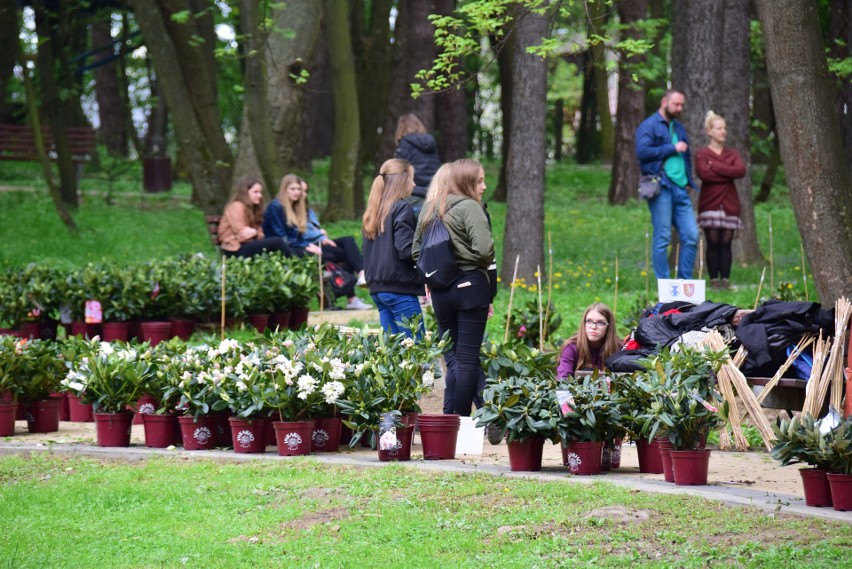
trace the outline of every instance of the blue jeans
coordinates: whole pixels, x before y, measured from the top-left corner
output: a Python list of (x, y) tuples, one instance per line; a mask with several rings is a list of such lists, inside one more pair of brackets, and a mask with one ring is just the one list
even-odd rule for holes
[(691, 279), (697, 250), (698, 236), (698, 229), (692, 203), (686, 189), (661, 184), (660, 193), (648, 202), (653, 229), (652, 250), (652, 261), (656, 278), (669, 279), (668, 250), (671, 239), (671, 230), (672, 224), (677, 229), (680, 241), (680, 251), (677, 266), (677, 279)]
[(379, 313), (381, 325), (384, 331), (394, 334), (404, 331), (409, 337), (413, 337), (412, 331), (404, 325), (405, 320), (417, 316), (421, 316), (416, 336), (420, 337), (424, 332), (424, 326), (420, 304), (417, 296), (386, 292), (380, 292), (371, 295)]

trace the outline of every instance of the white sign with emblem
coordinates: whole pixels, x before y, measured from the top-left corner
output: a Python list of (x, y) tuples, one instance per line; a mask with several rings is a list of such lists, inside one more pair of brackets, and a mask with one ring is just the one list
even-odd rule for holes
[(672, 279), (657, 279), (659, 302), (666, 302), (681, 301), (695, 304), (699, 304), (705, 301), (705, 280)]

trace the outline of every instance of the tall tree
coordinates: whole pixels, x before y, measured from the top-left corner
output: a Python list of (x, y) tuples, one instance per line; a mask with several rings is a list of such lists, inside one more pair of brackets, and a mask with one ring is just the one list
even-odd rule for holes
[(434, 28), (428, 18), (432, 10), (432, 1), (421, 0), (414, 2), (399, 2), (394, 32), (394, 46), (392, 52), (392, 73), (390, 81), (390, 88), (383, 126), (383, 132), (376, 159), (377, 164), (392, 156), (396, 147), (395, 133), (398, 119), (402, 114), (415, 113), (429, 132), (435, 127), (435, 94), (427, 92), (415, 99), (411, 95), (411, 84), (417, 82), (416, 75), (420, 70), (431, 68), (436, 52), (434, 37)]
[(358, 97), (349, 21), (348, 4), (347, 0), (325, 0), (325, 6), (328, 29), (328, 42), (331, 67), (335, 128), (329, 176), (328, 203), (323, 216), (325, 220), (351, 219), (356, 215), (353, 191), (355, 184), (355, 176), (361, 174), (357, 172), (360, 130)]
[[(468, 88), (467, 83), (462, 83), (448, 88), (438, 94), (435, 101), (436, 129), (438, 136), (439, 155), (444, 162), (453, 161), (467, 156), (468, 140), (467, 96)], [(456, 0), (434, 0), (435, 13), (441, 15), (449, 15), (455, 10)], [(462, 66), (465, 62), (458, 60), (454, 63)]]
[(733, 242), (733, 256), (741, 263), (752, 263), (764, 260), (758, 243), (754, 211), (752, 180), (750, 172), (751, 159), (750, 126), (750, 81), (744, 80), (750, 74), (750, 35), (749, 0), (724, 0), (723, 27), (722, 33), (724, 38), (721, 65), (721, 87), (719, 105), (720, 112), (726, 119), (728, 126), (727, 144), (738, 150), (746, 166), (746, 176), (736, 183), (737, 191), (741, 207), (740, 216), (743, 226)]
[[(848, 60), (852, 55), (852, 11), (852, 0), (830, 0), (829, 43), (829, 56), (837, 62)], [(840, 126), (841, 134), (848, 167), (852, 175), (852, 77), (848, 74), (843, 74), (838, 81), (834, 104)]]
[(663, 94), (667, 88), (668, 75), (665, 70), (668, 60), (666, 48), (664, 41), (668, 24), (666, 17), (666, 6), (667, 0), (648, 0), (648, 16), (656, 24), (650, 31), (650, 39), (652, 46), (645, 58), (656, 72), (645, 80), (645, 109), (644, 116), (648, 116), (657, 111)]
[(784, 161), (791, 201), (821, 302), (829, 304), (852, 291), (852, 196), (839, 127), (833, 105), (832, 80), (829, 76), (815, 2), (808, 0), (754, 0), (764, 34), (768, 72), (776, 116), (781, 152)]
[(193, 188), (193, 202), (207, 213), (220, 213), (230, 194), (232, 155), (224, 136), (217, 101), (216, 66), (214, 54), (215, 35), (209, 7), (204, 0), (128, 0), (133, 10), (156, 68), (158, 82), (162, 86), (171, 112), (180, 150), (186, 159)]
[(242, 128), (248, 127), (252, 148), (267, 191), (274, 192), (283, 176), (283, 172), (277, 154), (272, 129), (269, 122), (270, 108), (268, 97), (268, 83), (265, 52), (267, 30), (264, 23), (266, 19), (255, 0), (240, 0), (239, 11), (239, 19), (243, 40), (241, 44), (243, 57), (245, 98), (244, 103), (244, 117)]
[(40, 81), (40, 102), (45, 114), (47, 125), (51, 128), (56, 149), (60, 192), (63, 203), (68, 207), (76, 208), (79, 203), (76, 171), (72, 160), (70, 143), (66, 129), (74, 124), (74, 115), (70, 103), (72, 97), (67, 95), (74, 92), (69, 59), (66, 50), (71, 29), (69, 22), (69, 8), (67, 4), (60, 4), (57, 8), (60, 12), (49, 10), (44, 0), (33, 0), (33, 6), (39, 43), (37, 54), (37, 65)]
[[(619, 52), (618, 99), (615, 141), (615, 155), (612, 165), (612, 174), (609, 192), (609, 204), (625, 204), (635, 195), (638, 187), (639, 173), (635, 157), (635, 130), (644, 117), (644, 82), (634, 80), (638, 73), (638, 68), (644, 59), (642, 55), (623, 49)], [(624, 0), (617, 5), (622, 40), (639, 40), (643, 34), (636, 24), (645, 18), (648, 5), (648, 0)]]
[(544, 269), (543, 240), (546, 145), (546, 109), (547, 65), (541, 57), (528, 53), (527, 48), (539, 45), (548, 33), (548, 22), (545, 15), (524, 8), (518, 13), (514, 29), (515, 39), (513, 47), (511, 120), (513, 127), (506, 168), (506, 176), (508, 191), (506, 224), (501, 279), (506, 283), (511, 283), (516, 258), (520, 258), (517, 275), (531, 283), (536, 271)]
[(0, 123), (12, 123), (24, 113), (14, 113), (10, 97), (10, 82), (14, 76), (13, 72), (16, 60), (19, 24), (19, 20), (16, 3), (11, 1), (0, 2)]
[(116, 44), (111, 33), (112, 13), (106, 9), (95, 14), (90, 28), (92, 44), (95, 51), (93, 60), (95, 83), (95, 91), (98, 104), (98, 111), (101, 127), (98, 132), (100, 141), (111, 155), (128, 157), (128, 137), (126, 117), (128, 113), (124, 100), (121, 95), (117, 70)]
[(586, 0), (588, 14), (587, 39), (589, 46), (589, 52), (594, 69), (593, 73), (595, 104), (597, 111), (600, 128), (601, 160), (607, 164), (611, 164), (614, 157), (615, 135), (609, 101), (608, 74), (606, 66), (605, 45), (603, 41), (594, 38), (606, 35), (605, 27), (609, 18), (609, 11), (611, 7), (604, 2), (597, 0)]
[(491, 199), (500, 202), (505, 202), (508, 195), (506, 169), (511, 142), (512, 132), (513, 81), (514, 49), (515, 51), (516, 33), (513, 27), (508, 32), (502, 39), (492, 38), (492, 45), (497, 53), (498, 77), (500, 88), (501, 132), (502, 136), (500, 169), (497, 184)]

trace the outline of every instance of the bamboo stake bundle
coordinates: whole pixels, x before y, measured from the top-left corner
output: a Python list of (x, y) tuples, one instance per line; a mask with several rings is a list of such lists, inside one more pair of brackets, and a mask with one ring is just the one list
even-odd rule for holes
[(779, 368), (770, 381), (766, 384), (761, 392), (757, 397), (757, 402), (762, 402), (776, 385), (780, 380), (783, 375), (801, 353), (815, 340), (812, 334), (805, 334), (799, 341), (792, 351), (783, 365)]
[(513, 300), (517, 278), (517, 274), (519, 261), (519, 255), (517, 255), (515, 264), (513, 277), (510, 289), (510, 296), (507, 311), (506, 323), (503, 343), (507, 343), (510, 323)]
[(846, 344), (846, 337), (849, 321), (852, 316), (852, 305), (848, 299), (841, 297), (835, 302), (835, 344), (829, 357), (829, 362), (826, 370), (823, 374), (829, 373), (831, 381), (831, 394), (830, 403), (836, 409), (840, 410), (841, 401), (843, 396), (844, 379), (843, 368), (843, 349)]
[[(717, 374), (717, 378), (724, 376), (733, 386), (743, 403), (748, 415), (751, 419), (753, 424), (761, 435), (767, 450), (771, 450), (775, 437), (770, 425), (760, 405), (757, 401), (742, 372), (729, 361), (722, 366)], [(726, 346), (720, 334), (713, 330), (707, 336), (704, 343), (715, 351), (722, 351)], [(736, 399), (728, 399), (731, 410), (736, 406)]]
[(319, 302), (320, 306), (319, 311), (319, 323), (324, 321), (323, 313), (324, 309), (324, 285), (323, 274), (322, 251), (322, 243), (319, 244), (320, 249), (320, 253), (317, 257), (318, 261), (319, 286)]
[(821, 331), (819, 337), (814, 346), (813, 353), (813, 364), (811, 372), (806, 388), (806, 395), (803, 407), (803, 413), (809, 413), (816, 418), (821, 410), (827, 391), (827, 384), (824, 388), (821, 384), (821, 377), (825, 362), (825, 357), (832, 343), (830, 338), (823, 339)]
[[(717, 384), (722, 395), (729, 404), (729, 409), (727, 418), (734, 436), (734, 444), (738, 450), (744, 451), (748, 449), (750, 445), (742, 430), (742, 421), (736, 401), (732, 385), (727, 375), (720, 374), (717, 374)], [(719, 450), (727, 450), (731, 448), (731, 442), (730, 435), (726, 424), (720, 436)], [(739, 368), (746, 356), (746, 350), (741, 346), (735, 355), (732, 364)]]

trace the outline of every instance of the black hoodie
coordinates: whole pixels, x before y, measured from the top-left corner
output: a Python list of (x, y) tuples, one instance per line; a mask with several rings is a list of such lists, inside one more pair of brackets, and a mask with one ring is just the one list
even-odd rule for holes
[(435, 139), (429, 134), (421, 133), (405, 135), (400, 141), (394, 157), (408, 161), (414, 168), (415, 172), (414, 177), (415, 187), (412, 194), (421, 198), (425, 198), (429, 183), (441, 164)]

